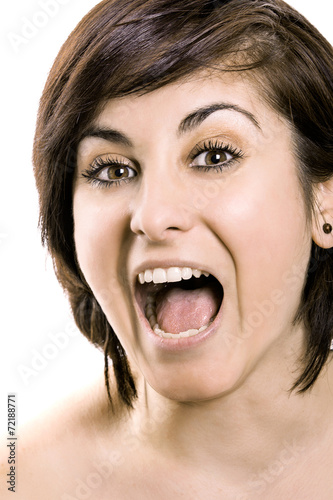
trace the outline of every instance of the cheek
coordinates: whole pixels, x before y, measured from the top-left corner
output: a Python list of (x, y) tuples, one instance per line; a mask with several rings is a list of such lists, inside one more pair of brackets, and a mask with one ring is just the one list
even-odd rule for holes
[[(275, 306), (273, 298), (279, 296), (279, 302), (289, 308), (289, 314), (298, 307), (306, 269), (310, 253), (311, 239), (307, 225), (304, 205), (297, 177), (292, 168), (280, 169), (276, 166), (265, 173), (262, 168), (256, 176), (256, 168), (250, 169), (248, 175), (240, 175), (222, 194), (220, 204), (215, 204), (210, 216), (211, 225), (229, 251), (235, 266), (239, 307), (245, 316), (254, 315), (264, 302), (268, 309), (267, 300), (271, 300), (270, 315), (272, 321), (281, 310)], [(290, 286), (290, 279), (294, 276), (293, 287)]]
[[(107, 315), (115, 308), (123, 309), (127, 304), (121, 304), (123, 287), (126, 287), (126, 273), (121, 271), (125, 269), (125, 254), (124, 247), (125, 221), (126, 217), (120, 209), (104, 203), (89, 203), (89, 199), (78, 193), (74, 198), (73, 210), (74, 214), (74, 236), (78, 261), (85, 278), (102, 308)], [(111, 326), (116, 327), (113, 321)]]

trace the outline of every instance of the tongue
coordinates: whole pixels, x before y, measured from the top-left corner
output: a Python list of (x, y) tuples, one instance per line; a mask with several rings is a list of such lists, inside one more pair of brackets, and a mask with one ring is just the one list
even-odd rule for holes
[(174, 333), (184, 332), (190, 329), (198, 329), (203, 326), (208, 324), (211, 318), (216, 315), (218, 309), (220, 304), (220, 300), (212, 288), (208, 287), (192, 290), (184, 290), (180, 288), (173, 288), (165, 292), (157, 303), (156, 311), (158, 324), (165, 332)]

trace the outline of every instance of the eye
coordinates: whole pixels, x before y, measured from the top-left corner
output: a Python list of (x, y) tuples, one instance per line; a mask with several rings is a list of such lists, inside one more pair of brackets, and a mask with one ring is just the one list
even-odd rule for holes
[(92, 163), (87, 170), (82, 173), (82, 176), (90, 183), (99, 187), (105, 187), (118, 186), (130, 181), (132, 178), (136, 177), (138, 173), (134, 164), (127, 158), (110, 155), (97, 157)]
[(218, 140), (205, 142), (196, 146), (190, 155), (190, 161), (191, 159), (190, 167), (207, 170), (213, 169), (220, 171), (231, 166), (234, 162), (243, 157), (243, 152), (240, 150), (230, 145), (226, 145)]
[(211, 150), (213, 151), (208, 151), (200, 154), (196, 157), (192, 163), (193, 166), (215, 166), (226, 162), (233, 159), (232, 154), (226, 151), (222, 150)]
[(113, 165), (109, 167), (104, 167), (99, 173), (95, 175), (95, 178), (104, 181), (117, 181), (127, 179), (133, 177), (137, 175), (135, 170), (130, 167), (126, 165)]

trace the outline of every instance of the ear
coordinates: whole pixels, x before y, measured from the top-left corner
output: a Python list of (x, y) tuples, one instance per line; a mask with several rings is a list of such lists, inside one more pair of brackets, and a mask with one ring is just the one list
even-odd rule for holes
[(327, 234), (323, 228), (325, 224), (330, 224), (333, 228), (333, 177), (330, 180), (317, 184), (315, 191), (315, 198), (316, 202), (315, 207), (315, 212), (312, 224), (312, 239), (319, 247), (327, 249), (333, 247), (333, 230)]

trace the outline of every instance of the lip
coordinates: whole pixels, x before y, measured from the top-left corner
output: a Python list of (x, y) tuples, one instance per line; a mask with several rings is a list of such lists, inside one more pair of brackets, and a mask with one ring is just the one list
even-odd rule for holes
[(193, 269), (199, 269), (213, 275), (219, 282), (222, 286), (221, 280), (216, 276), (217, 275), (204, 265), (192, 262), (170, 260), (166, 261), (151, 261), (143, 263), (134, 271), (134, 304), (136, 312), (138, 316), (139, 322), (144, 332), (155, 347), (161, 350), (172, 352), (182, 351), (190, 349), (200, 345), (213, 336), (220, 325), (222, 320), (224, 305), (224, 297), (218, 312), (213, 322), (202, 332), (190, 337), (175, 339), (162, 338), (153, 331), (143, 311), (144, 307), (143, 307), (137, 292), (136, 285), (136, 281), (139, 273), (149, 269), (160, 268), (165, 269), (169, 267), (189, 267)]

